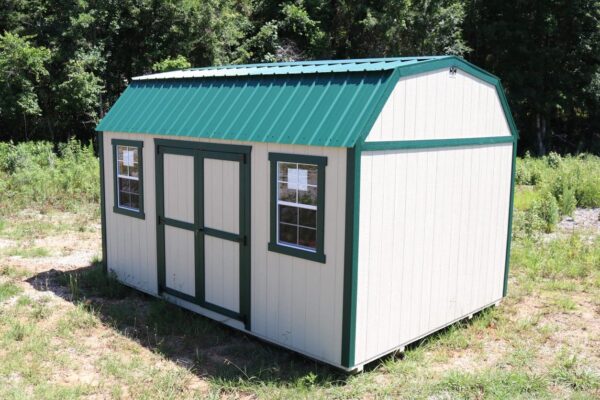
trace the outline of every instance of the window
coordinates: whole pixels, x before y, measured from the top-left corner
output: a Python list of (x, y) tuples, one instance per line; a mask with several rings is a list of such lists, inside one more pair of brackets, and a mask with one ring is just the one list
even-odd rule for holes
[(112, 139), (113, 151), (114, 177), (114, 184), (115, 200), (113, 212), (144, 219), (143, 194), (143, 167), (142, 154), (143, 142), (137, 141)]
[(324, 247), (324, 210), (325, 168), (328, 160), (323, 157), (274, 153), (270, 153), (269, 158), (271, 165), (271, 236), (268, 250), (320, 262), (325, 262)]

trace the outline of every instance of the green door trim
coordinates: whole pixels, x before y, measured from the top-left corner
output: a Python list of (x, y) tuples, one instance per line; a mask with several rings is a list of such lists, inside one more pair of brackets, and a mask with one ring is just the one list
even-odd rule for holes
[[(156, 193), (157, 217), (158, 293), (163, 292), (180, 298), (222, 315), (242, 321), (246, 330), (251, 330), (250, 305), (251, 298), (250, 243), (250, 146), (226, 145), (210, 143), (155, 139), (156, 155)], [(239, 208), (239, 235), (204, 226), (204, 162), (205, 158), (239, 162), (239, 191), (240, 195)], [(204, 235), (214, 236), (226, 240), (238, 242), (240, 250), (239, 261), (239, 296), (240, 300), (239, 313), (205, 301), (204, 250)], [(165, 153), (190, 156), (194, 157), (194, 223), (186, 222), (164, 217), (164, 157)], [(166, 287), (165, 264), (165, 229), (166, 225), (194, 231), (195, 235), (195, 278), (196, 296), (191, 296)]]

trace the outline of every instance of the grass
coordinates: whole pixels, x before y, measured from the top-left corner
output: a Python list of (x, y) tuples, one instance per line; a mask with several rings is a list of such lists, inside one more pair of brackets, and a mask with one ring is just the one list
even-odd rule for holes
[[(93, 242), (99, 254), (98, 216), (95, 196), (85, 193), (70, 203), (51, 189), (45, 195), (13, 186), (25, 173), (18, 164), (12, 172), (0, 172), (11, 179), (10, 202), (0, 193), (0, 238), (8, 243), (0, 251), (0, 398), (14, 399), (43, 398), (158, 398), (169, 399), (190, 398), (347, 399), (364, 398), (459, 399), (600, 398), (600, 364), (595, 352), (600, 328), (600, 239), (583, 230), (570, 234), (556, 234), (551, 241), (534, 224), (543, 196), (562, 194), (558, 184), (565, 175), (578, 175), (570, 181), (579, 203), (595, 204), (594, 189), (582, 189), (583, 182), (594, 184), (596, 178), (587, 176), (586, 171), (596, 172), (598, 158), (554, 157), (518, 160), (521, 184), (516, 191), (515, 207), (531, 229), (517, 228), (512, 250), (509, 295), (500, 306), (488, 309), (409, 346), (403, 354), (390, 355), (367, 366), (364, 373), (352, 376), (263, 342), (173, 305), (127, 288), (103, 272), (98, 258), (85, 268), (63, 271), (51, 263), (70, 253), (63, 250), (67, 237), (83, 246)], [(49, 153), (42, 147), (25, 164), (43, 166)], [(51, 162), (75, 156), (59, 153)], [(50, 207), (41, 204), (42, 197), (51, 198)], [(21, 208), (30, 200), (32, 207)]]
[(20, 293), (21, 292), (21, 288), (20, 288), (13, 283), (11, 282), (0, 283), (0, 301), (3, 301), (12, 297)]
[(50, 251), (46, 248), (42, 247), (31, 246), (33, 247), (13, 247), (6, 249), (3, 253), (7, 256), (13, 257), (30, 258), (47, 257), (50, 255)]

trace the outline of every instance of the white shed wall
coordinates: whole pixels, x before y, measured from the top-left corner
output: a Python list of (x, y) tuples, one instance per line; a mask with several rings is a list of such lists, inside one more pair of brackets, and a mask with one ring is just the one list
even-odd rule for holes
[[(341, 148), (315, 147), (226, 141), (106, 132), (104, 135), (107, 237), (108, 266), (125, 283), (151, 294), (157, 294), (156, 207), (155, 200), (154, 138), (232, 144), (252, 145), (251, 160), (251, 310), (252, 334), (329, 363), (339, 365), (341, 361), (345, 221), (346, 150)], [(327, 157), (325, 209), (325, 253), (327, 262), (323, 264), (268, 251), (270, 207), (270, 173), (269, 152), (315, 155)], [(113, 213), (113, 191), (112, 138), (144, 140), (144, 204), (146, 219), (142, 220)], [(180, 304), (215, 319), (215, 313), (181, 300), (176, 300)], [(237, 322), (229, 324), (241, 328)]]
[(502, 298), (511, 178), (512, 143), (494, 145), (432, 149), (365, 152), (361, 155), (356, 351), (355, 358), (358, 365), (378, 357), (497, 301)]
[[(107, 263), (111, 271), (114, 271), (122, 282), (135, 288), (153, 295), (157, 295), (157, 284), (156, 217), (155, 188), (154, 150), (153, 138), (149, 135), (135, 134), (127, 134), (117, 135), (109, 133), (103, 135), (104, 156), (106, 223), (107, 237)], [(111, 142), (112, 138), (143, 141), (143, 175), (145, 220), (140, 219), (113, 212), (114, 200), (113, 149)]]
[(454, 76), (450, 76), (449, 69), (444, 69), (406, 77), (399, 80), (366, 139), (367, 142), (384, 141), (415, 140), (509, 136), (511, 133), (495, 87), (490, 84), (459, 70)]

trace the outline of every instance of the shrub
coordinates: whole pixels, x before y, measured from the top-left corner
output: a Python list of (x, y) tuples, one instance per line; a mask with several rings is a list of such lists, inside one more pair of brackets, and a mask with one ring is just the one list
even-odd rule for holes
[(550, 168), (556, 169), (560, 167), (562, 161), (561, 157), (558, 153), (554, 152), (550, 152), (546, 159), (548, 166), (552, 167)]
[(564, 185), (558, 197), (558, 204), (562, 215), (571, 215), (577, 206), (577, 202), (574, 189), (566, 185)]
[(537, 216), (544, 222), (544, 231), (548, 233), (552, 232), (558, 222), (560, 217), (558, 204), (554, 196), (550, 192), (545, 192), (540, 199), (536, 201), (532, 209)]

